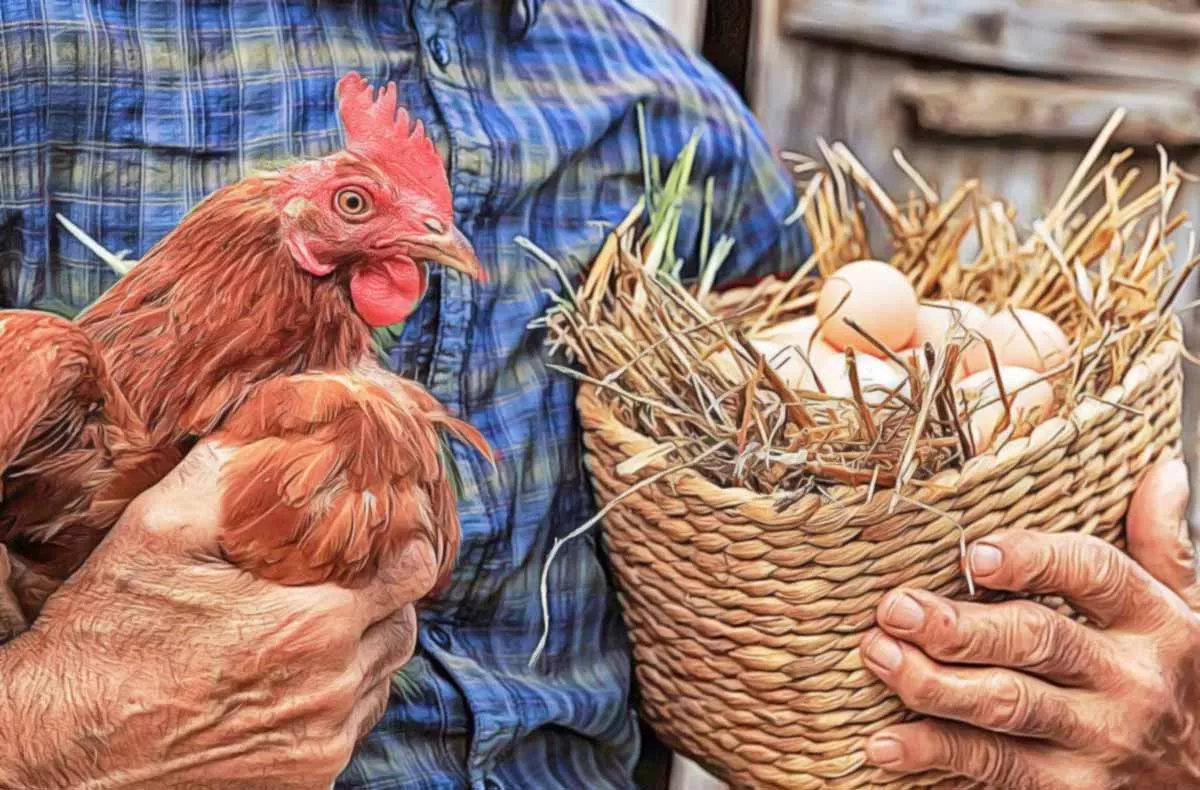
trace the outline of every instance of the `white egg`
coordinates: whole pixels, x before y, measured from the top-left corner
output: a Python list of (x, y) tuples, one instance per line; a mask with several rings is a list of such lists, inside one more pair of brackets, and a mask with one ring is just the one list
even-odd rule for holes
[(776, 371), (787, 386), (792, 389), (813, 389), (813, 381), (810, 369), (795, 345), (787, 345), (776, 342), (763, 340), (754, 340), (750, 342), (771, 367)]
[[(977, 452), (981, 452), (991, 446), (999, 426), (1005, 414), (1004, 406), (999, 399), (1000, 391), (996, 384), (994, 372), (990, 370), (983, 370), (968, 376), (958, 386), (965, 396), (969, 407), (968, 425)], [(1014, 421), (1019, 424), (1039, 417), (1043, 419), (1047, 416), (1046, 411), (1053, 403), (1055, 396), (1050, 382), (1042, 380), (1044, 372), (1013, 366), (1000, 367), (1000, 378), (1010, 402), (1010, 406)]]
[(783, 344), (792, 344), (806, 347), (808, 342), (816, 332), (819, 324), (819, 319), (814, 315), (809, 315), (764, 328), (757, 332), (755, 338)]
[[(907, 373), (892, 361), (859, 354), (855, 356), (856, 368), (864, 402), (873, 405), (881, 404), (893, 390), (906, 397), (910, 391)], [(850, 379), (848, 360), (845, 354), (841, 353), (815, 361), (814, 365), (827, 394), (844, 398), (853, 398), (853, 390)]]

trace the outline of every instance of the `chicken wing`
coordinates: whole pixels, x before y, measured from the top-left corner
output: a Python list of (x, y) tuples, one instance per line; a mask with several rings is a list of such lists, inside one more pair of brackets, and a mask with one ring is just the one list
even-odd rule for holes
[(238, 448), (225, 468), (222, 547), (231, 562), (258, 576), (291, 585), (333, 582), (350, 587), (364, 585), (382, 569), (392, 566), (410, 540), (427, 540), (433, 549), (442, 583), (449, 576), (460, 538), (449, 454), (445, 452), (444, 435), (447, 431), (489, 455), (487, 445), (475, 429), (449, 415), (445, 408), (418, 385), (396, 378), (387, 388), (369, 378), (351, 373), (310, 373), (267, 381), (258, 386), (212, 437), (219, 444)]
[(52, 314), (16, 310), (0, 312), (0, 381), (5, 383), (0, 406), (0, 540), (7, 548), (1, 569), (12, 584), (26, 619), (32, 619), (49, 593), (84, 561), (129, 502), (177, 461), (177, 453), (149, 448), (146, 431), (109, 379), (101, 353), (76, 324)]

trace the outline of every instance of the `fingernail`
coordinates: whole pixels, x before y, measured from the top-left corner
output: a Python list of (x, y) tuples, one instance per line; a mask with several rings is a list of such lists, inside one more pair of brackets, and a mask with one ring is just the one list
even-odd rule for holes
[(1174, 487), (1187, 487), (1189, 484), (1189, 475), (1186, 462), (1181, 458), (1173, 458), (1169, 460), (1161, 462), (1165, 468), (1162, 473), (1167, 480), (1169, 480)]
[(874, 764), (884, 767), (897, 764), (903, 761), (904, 756), (902, 743), (894, 737), (889, 735), (881, 735), (870, 738), (865, 747), (867, 759)]
[(999, 569), (1003, 560), (1003, 555), (1000, 549), (992, 545), (984, 543), (977, 543), (971, 548), (970, 561), (972, 572), (979, 576), (991, 575)]
[(1196, 546), (1192, 536), (1190, 525), (1186, 518), (1180, 521), (1178, 536), (1178, 541), (1182, 551), (1184, 562), (1189, 563), (1194, 563), (1196, 555)]
[(888, 671), (894, 670), (901, 664), (903, 657), (902, 650), (896, 641), (882, 634), (877, 633), (868, 642), (866, 646), (867, 659), (881, 668)]
[(1189, 473), (1186, 465), (1182, 460), (1176, 459), (1167, 463), (1166, 468), (1162, 473), (1165, 486), (1170, 500), (1164, 504), (1176, 518), (1183, 518), (1186, 514), (1189, 496)]
[(910, 631), (917, 631), (923, 627), (925, 620), (925, 611), (912, 595), (901, 593), (895, 596), (885, 612), (884, 619), (886, 623), (899, 630)]

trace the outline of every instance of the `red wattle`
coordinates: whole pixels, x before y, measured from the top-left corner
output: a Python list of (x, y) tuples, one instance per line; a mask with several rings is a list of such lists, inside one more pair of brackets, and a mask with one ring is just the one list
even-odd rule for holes
[(350, 291), (355, 310), (368, 325), (374, 327), (390, 326), (405, 320), (414, 312), (424, 292), (426, 279), (424, 268), (411, 261), (366, 264), (351, 276)]

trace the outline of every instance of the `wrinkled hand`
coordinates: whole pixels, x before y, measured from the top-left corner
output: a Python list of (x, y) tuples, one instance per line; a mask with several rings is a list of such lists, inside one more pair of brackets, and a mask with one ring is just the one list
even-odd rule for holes
[(355, 744), (381, 716), (387, 701), (391, 674), (410, 657), (415, 646), (416, 622), (413, 605), (433, 584), (436, 563), (428, 545), (415, 545), (391, 577), (356, 592), (332, 586), (285, 588), (253, 578), (221, 560), (218, 551), (221, 451), (200, 447), (163, 483), (138, 499), (80, 571), (51, 598), (33, 628), (0, 651), (0, 786), (38, 790), (67, 787), (172, 789), (327, 790), (347, 764)]
[(1001, 533), (974, 544), (968, 555), (976, 584), (996, 590), (1062, 595), (1094, 624), (1083, 626), (1038, 604), (1025, 601), (985, 604), (951, 601), (923, 591), (894, 591), (885, 597), (876, 612), (882, 629), (864, 636), (863, 650), (868, 668), (896, 692), (909, 708), (936, 718), (880, 730), (867, 744), (868, 760), (893, 772), (945, 769), (996, 787), (1017, 790), (1097, 790), (1200, 787), (1200, 619), (1195, 612), (1200, 599), (1192, 549), (1183, 521), (1188, 494), (1187, 473), (1181, 461), (1156, 465), (1136, 492), (1126, 527), (1131, 558), (1096, 538), (1069, 534), (1049, 535), (1018, 531)]

